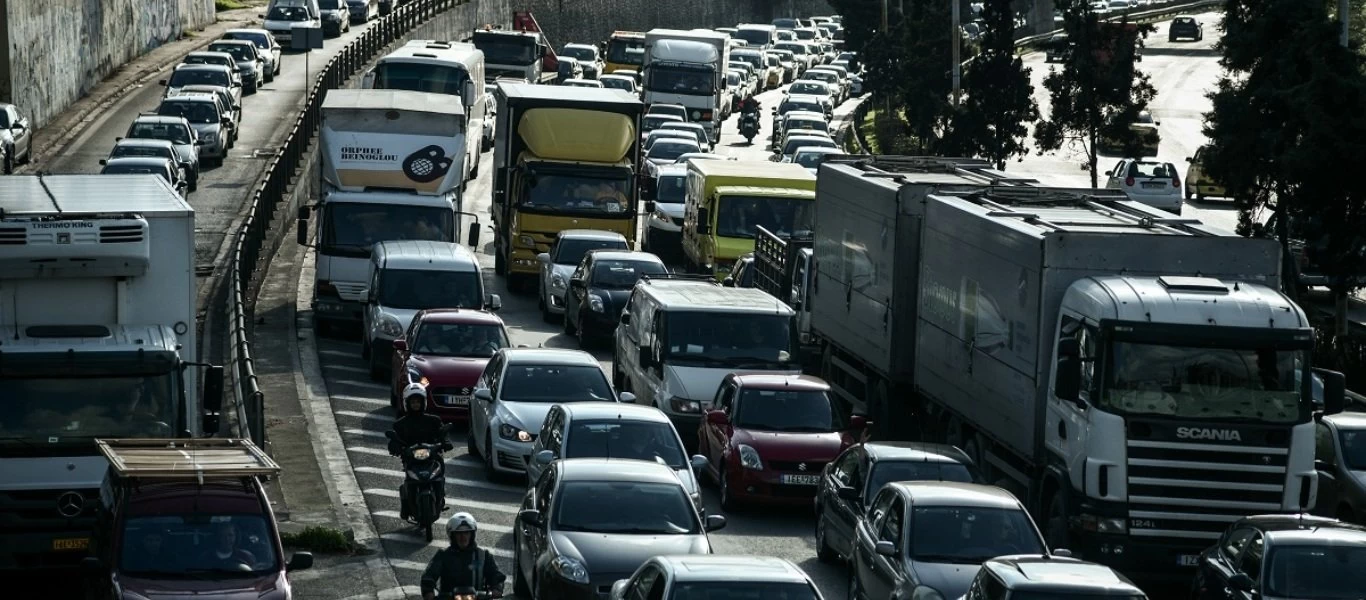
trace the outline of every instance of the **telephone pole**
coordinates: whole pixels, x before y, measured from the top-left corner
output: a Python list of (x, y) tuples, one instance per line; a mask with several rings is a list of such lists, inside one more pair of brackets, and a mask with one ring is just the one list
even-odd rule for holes
[(961, 0), (949, 0), (952, 4), (952, 30), (951, 34), (952, 44), (952, 64), (953, 106), (958, 106), (960, 101), (961, 87), (961, 31), (960, 18)]

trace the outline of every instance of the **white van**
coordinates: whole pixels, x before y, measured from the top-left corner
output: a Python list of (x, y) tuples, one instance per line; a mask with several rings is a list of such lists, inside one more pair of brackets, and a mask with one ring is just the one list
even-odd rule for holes
[(287, 49), (292, 43), (292, 30), (296, 27), (321, 28), (322, 24), (321, 12), (317, 0), (271, 0), (266, 12), (258, 16), (263, 19), (263, 28), (270, 32), (277, 42)]
[(447, 308), (478, 309), (496, 311), (501, 308), (501, 298), (496, 294), (485, 294), (483, 276), (475, 256), (471, 250), (457, 243), (416, 240), (378, 242), (374, 245), (369, 265), (368, 285), (363, 322), (364, 332), (362, 356), (369, 361), (371, 377), (381, 381), (390, 371), (394, 340), (404, 336), (417, 312), (424, 309)]

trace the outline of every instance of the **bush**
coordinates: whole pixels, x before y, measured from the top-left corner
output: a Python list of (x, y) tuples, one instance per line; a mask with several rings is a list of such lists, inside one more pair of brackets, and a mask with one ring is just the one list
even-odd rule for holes
[(281, 541), (284, 546), (319, 553), (351, 553), (354, 549), (354, 544), (344, 532), (332, 528), (316, 526), (310, 526), (297, 533), (282, 533)]
[(245, 8), (248, 6), (237, 0), (215, 0), (215, 6), (217, 11), (235, 10)]

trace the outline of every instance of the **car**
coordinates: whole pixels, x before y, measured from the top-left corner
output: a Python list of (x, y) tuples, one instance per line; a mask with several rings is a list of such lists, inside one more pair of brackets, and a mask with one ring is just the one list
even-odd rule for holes
[(746, 95), (747, 86), (744, 81), (742, 72), (733, 70), (728, 70), (726, 74), (726, 83), (727, 93), (725, 102), (727, 106), (725, 113), (727, 117), (733, 112), (740, 102)]
[(269, 11), (263, 17), (263, 28), (270, 32), (277, 42), (284, 44), (292, 44), (292, 29), (298, 27), (321, 28), (323, 24), (312, 13), (309, 7), (299, 4), (289, 4), (277, 3), (270, 7)]
[(582, 67), (574, 57), (560, 55), (556, 57), (558, 68), (557, 75), (555, 83), (562, 84), (570, 80), (582, 79), (584, 72)]
[(805, 79), (799, 79), (791, 84), (785, 92), (789, 95), (807, 95), (818, 96), (830, 98), (833, 103), (835, 97), (834, 92), (830, 85), (820, 81), (809, 80)]
[(654, 115), (672, 115), (677, 117), (684, 122), (688, 122), (688, 113), (687, 108), (679, 104), (658, 103), (650, 105), (646, 113), (647, 116)]
[(246, 40), (217, 40), (208, 46), (208, 51), (227, 53), (233, 56), (240, 78), (243, 82), (245, 93), (250, 94), (255, 93), (266, 80), (266, 67), (255, 44)]
[(222, 87), (228, 90), (232, 96), (234, 105), (241, 105), (241, 99), (243, 92), (243, 85), (237, 70), (223, 65), (197, 64), (180, 64), (175, 67), (168, 79), (159, 80), (159, 84), (167, 88), (162, 98), (167, 98), (179, 94), (184, 87), (190, 85), (210, 85)]
[(368, 22), (371, 18), (379, 16), (379, 0), (346, 0), (346, 4), (349, 11), (350, 20), (354, 24), (362, 24)]
[(722, 508), (729, 511), (744, 503), (762, 502), (771, 504), (808, 505), (818, 489), (820, 471), (861, 435), (866, 424), (864, 418), (856, 415), (846, 420), (831, 394), (830, 385), (813, 376), (775, 373), (730, 373), (724, 377), (712, 400), (707, 405), (697, 433), (699, 453), (708, 458), (707, 473), (719, 485)]
[(1070, 57), (1074, 44), (1070, 40), (1068, 34), (1064, 32), (1053, 34), (1044, 44), (1045, 54), (1045, 63), (1060, 62), (1065, 62)]
[[(668, 114), (649, 114), (642, 117), (641, 122), (641, 140), (643, 144), (648, 139), (648, 135), (667, 122), (684, 122), (685, 119), (676, 115)], [(642, 146), (642, 150), (646, 149)]]
[(833, 106), (828, 97), (808, 95), (789, 94), (785, 96), (779, 104), (775, 112), (775, 116), (780, 116), (792, 110), (801, 110), (815, 112), (823, 114), (829, 119), (833, 116)]
[(889, 483), (876, 493), (868, 511), (860, 517), (855, 527), (850, 575), (850, 600), (868, 600), (897, 597), (910, 598), (957, 598), (966, 594), (981, 564), (998, 556), (1049, 553), (1043, 538), (1024, 506), (1015, 496), (998, 487), (968, 483), (914, 481)]
[(321, 26), (325, 35), (331, 37), (338, 37), (349, 31), (352, 20), (351, 9), (346, 0), (317, 0), (321, 19)]
[(639, 71), (631, 69), (618, 69), (612, 72), (612, 74), (633, 78), (638, 89), (643, 85), (641, 73)]
[(637, 94), (639, 91), (636, 86), (635, 79), (630, 77), (621, 75), (616, 72), (611, 74), (602, 75), (597, 79), (605, 88), (622, 90), (631, 94)]
[(241, 28), (226, 30), (220, 39), (227, 40), (241, 40), (250, 41), (257, 46), (258, 53), (264, 64), (264, 81), (270, 82), (280, 73), (282, 48), (269, 31), (264, 29)]
[(662, 165), (656, 169), (649, 196), (654, 203), (654, 211), (650, 214), (646, 223), (646, 234), (641, 248), (660, 257), (681, 258), (681, 234), (685, 207), (687, 166), (683, 164)]
[(701, 124), (692, 122), (681, 122), (676, 121), (664, 123), (657, 130), (674, 130), (685, 131), (693, 133), (699, 145), (708, 147), (714, 149), (714, 145), (711, 141), (706, 129)]
[(627, 577), (649, 558), (657, 555), (710, 554), (712, 550), (708, 534), (724, 527), (727, 521), (720, 515), (700, 516), (674, 470), (663, 464), (595, 458), (574, 458), (554, 462), (525, 494), (513, 533), (514, 557), (512, 567), (513, 590), (519, 597), (564, 600), (598, 600), (619, 580)]
[(482, 128), (482, 135), (480, 151), (486, 152), (494, 148), (496, 141), (496, 98), (490, 89), (485, 94), (486, 118), (483, 119)]
[(1174, 42), (1181, 38), (1187, 38), (1197, 42), (1203, 40), (1203, 25), (1193, 17), (1185, 16), (1174, 18), (1169, 26), (1168, 33), (1168, 38), (1169, 42)]
[(1324, 516), (1331, 516), (1346, 522), (1366, 524), (1366, 463), (1366, 414), (1353, 412), (1324, 415), (1317, 423), (1316, 467), (1319, 481), (1318, 494), (1315, 512)]
[(470, 453), (483, 459), (486, 475), (491, 480), (504, 475), (523, 475), (531, 456), (536, 433), (542, 429), (547, 414), (553, 405), (576, 402), (619, 400), (628, 403), (635, 401), (629, 392), (616, 393), (598, 361), (590, 354), (578, 350), (533, 348), (505, 348), (497, 352), (487, 365), (475, 387), (473, 404), (471, 408), (467, 444)]
[(171, 142), (163, 139), (145, 139), (125, 138), (117, 141), (108, 158), (111, 159), (129, 157), (158, 157), (168, 159), (178, 163), (174, 146)]
[(498, 350), (511, 346), (509, 333), (502, 319), (492, 312), (481, 310), (437, 308), (418, 311), (413, 317), (403, 336), (395, 339), (390, 390), (390, 404), (397, 415), (402, 412), (401, 393), (411, 383), (424, 383), (427, 389), (427, 411), (447, 422), (467, 422), (474, 387), (488, 362)]
[[(648, 153), (655, 143), (664, 139), (679, 140), (695, 143), (697, 142), (696, 134), (690, 131), (674, 129), (664, 129), (662, 126), (648, 133), (642, 143), (641, 148), (643, 152)], [(675, 157), (667, 162), (671, 162), (677, 158)]]
[(597, 47), (591, 44), (569, 43), (562, 48), (560, 55), (574, 57), (582, 68), (584, 78), (594, 80), (600, 77), (605, 69), (605, 62)]
[(1111, 169), (1104, 173), (1108, 177), (1105, 188), (1121, 190), (1132, 200), (1177, 214), (1181, 214), (1183, 205), (1183, 192), (1182, 183), (1175, 167), (1172, 163), (1143, 159), (1122, 159)]
[(818, 558), (826, 562), (851, 559), (854, 529), (860, 516), (866, 513), (878, 491), (887, 483), (895, 481), (948, 481), (968, 483), (985, 483), (974, 463), (962, 450), (950, 445), (916, 442), (866, 442), (849, 448), (822, 470), (821, 479), (815, 501), (816, 522), (814, 539)]
[(753, 252), (748, 252), (738, 257), (731, 271), (721, 282), (723, 287), (754, 287), (755, 257)]
[[(653, 167), (666, 164), (672, 163), (681, 155), (685, 153), (695, 153), (703, 151), (702, 147), (693, 139), (678, 137), (668, 137), (664, 139), (660, 139), (651, 145), (645, 156), (646, 162), (654, 165), (647, 165), (647, 175), (653, 175)], [(678, 132), (683, 135), (692, 135), (687, 132)], [(660, 132), (653, 132), (652, 136)], [(674, 132), (662, 132), (668, 134)]]
[(837, 103), (841, 103), (847, 99), (848, 95), (847, 85), (844, 78), (836, 71), (829, 69), (826, 65), (808, 70), (795, 84), (810, 81), (822, 83), (829, 87), (834, 95), (834, 98)]
[(222, 114), (218, 98), (211, 94), (182, 94), (162, 99), (155, 113), (162, 116), (176, 116), (183, 117), (197, 133), (199, 154), (201, 161), (221, 166), (226, 157), (232, 137), (232, 116)]
[(197, 64), (218, 65), (225, 66), (238, 73), (238, 79), (247, 83), (235, 58), (231, 53), (214, 50), (212, 51), (199, 51), (191, 52), (182, 58), (181, 64), (187, 64), (192, 65)]
[(188, 179), (188, 188), (191, 192), (196, 191), (200, 169), (200, 165), (198, 148), (201, 143), (194, 129), (184, 117), (143, 114), (137, 117), (130, 125), (124, 137), (116, 138), (116, 143), (126, 139), (150, 139), (165, 140), (171, 143), (176, 154), (177, 163), (184, 169)]
[(1320, 599), (1361, 597), (1361, 590), (1366, 589), (1366, 528), (1334, 519), (1302, 514), (1249, 515), (1232, 523), (1211, 547), (1202, 552), (1196, 560), (1197, 570), (1190, 594), (1191, 600), (1250, 600), (1256, 598), (1309, 598)]
[(778, 57), (780, 66), (783, 72), (783, 83), (790, 83), (796, 79), (800, 70), (798, 60), (790, 50), (775, 49), (770, 51), (773, 54)]
[(675, 471), (697, 510), (706, 513), (696, 472), (706, 461), (700, 456), (687, 457), (681, 437), (666, 416), (657, 408), (629, 404), (602, 402), (579, 402), (552, 406), (533, 447), (533, 459), (527, 463), (528, 486), (537, 482), (544, 469), (559, 459), (598, 458), (639, 460), (664, 463)]
[(669, 555), (653, 557), (644, 564), (628, 579), (619, 580), (612, 587), (609, 600), (720, 598), (803, 600), (824, 600), (818, 588), (807, 574), (790, 561), (776, 557), (745, 555)]
[(1122, 600), (1147, 600), (1147, 596), (1130, 580), (1110, 567), (1063, 556), (1039, 554), (996, 557), (983, 563), (963, 600), (999, 600), (1056, 598), (1061, 599)]
[(103, 167), (100, 174), (154, 174), (162, 177), (183, 197), (188, 194), (188, 185), (184, 178), (182, 169), (172, 160), (164, 157), (144, 156), (127, 156), (129, 157), (113, 158), (99, 161)]
[(1227, 196), (1227, 191), (1223, 185), (1215, 180), (1206, 173), (1206, 160), (1210, 152), (1208, 145), (1199, 147), (1194, 155), (1187, 158), (1188, 166), (1185, 180), (1184, 197), (1189, 200), (1193, 198), (1197, 201), (1203, 201), (1207, 196), (1222, 197)]
[(608, 231), (587, 229), (571, 229), (560, 232), (548, 252), (539, 254), (537, 258), (541, 265), (539, 281), (539, 308), (546, 323), (560, 323), (565, 312), (565, 295), (568, 289), (570, 276), (587, 252), (594, 249), (629, 249), (629, 243), (622, 234)]
[(817, 132), (808, 133), (806, 132), (798, 133), (786, 134), (780, 152), (775, 156), (775, 160), (782, 161), (793, 154), (798, 148), (813, 147), (822, 147), (838, 149), (838, 145), (827, 135), (822, 135)]
[(4, 173), (12, 173), (15, 165), (30, 162), (32, 155), (32, 144), (33, 134), (29, 119), (21, 113), (16, 105), (8, 103), (0, 103), (0, 149), (4, 155)]
[(818, 175), (819, 165), (830, 156), (835, 155), (846, 155), (844, 151), (837, 148), (820, 147), (812, 146), (805, 146), (796, 149), (790, 158), (790, 162), (799, 164), (805, 168), (814, 175)]
[(596, 88), (602, 88), (605, 86), (602, 83), (596, 80), (588, 79), (568, 79), (563, 82), (562, 85), (573, 87)]
[(822, 113), (803, 111), (791, 111), (781, 116), (773, 133), (773, 148), (778, 148), (782, 146), (786, 135), (803, 133), (812, 134), (822, 134), (829, 136), (829, 123)]
[(733, 156), (702, 152), (695, 153), (686, 153), (675, 159), (675, 164), (684, 164), (690, 160), (738, 160)]
[(565, 296), (564, 331), (577, 336), (581, 347), (588, 347), (611, 339), (619, 320), (621, 311), (637, 281), (644, 276), (668, 275), (668, 269), (657, 255), (646, 252), (623, 250), (596, 249), (587, 252), (569, 278), (569, 289)]
[(187, 85), (179, 90), (181, 94), (213, 94), (218, 102), (220, 112), (230, 117), (233, 123), (231, 143), (235, 143), (240, 130), (242, 115), (242, 106), (232, 104), (232, 94), (225, 88), (219, 86), (201, 85)]

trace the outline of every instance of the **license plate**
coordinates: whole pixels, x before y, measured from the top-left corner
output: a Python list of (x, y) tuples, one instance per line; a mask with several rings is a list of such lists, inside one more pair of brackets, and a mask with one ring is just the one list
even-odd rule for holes
[(469, 402), (468, 396), (442, 395), (444, 396), (438, 396), (438, 401), (443, 404), (447, 405), (462, 406), (467, 406)]
[(68, 538), (66, 539), (54, 539), (52, 545), (54, 551), (86, 550), (89, 546), (90, 538)]
[(1154, 189), (1166, 187), (1166, 183), (1160, 182), (1142, 182), (1142, 188), (1147, 189)]
[(819, 480), (819, 475), (785, 474), (781, 476), (781, 482), (785, 484), (794, 485), (809, 485), (813, 486), (818, 484)]
[(1198, 555), (1179, 555), (1177, 560), (1178, 566), (1187, 567), (1193, 567), (1198, 565)]

